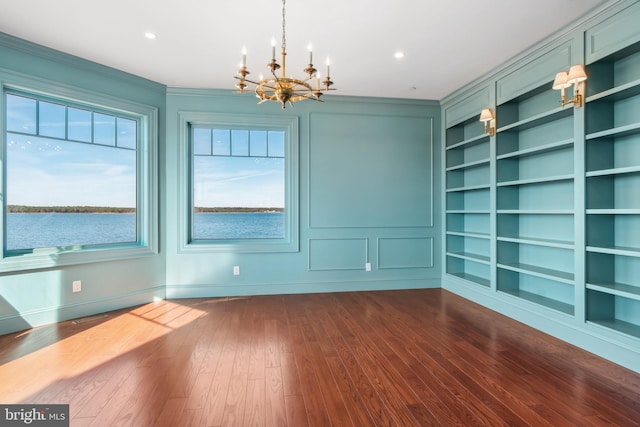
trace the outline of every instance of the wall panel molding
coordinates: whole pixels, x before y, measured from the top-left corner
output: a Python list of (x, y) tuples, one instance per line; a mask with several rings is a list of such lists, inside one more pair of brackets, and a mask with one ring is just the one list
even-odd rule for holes
[(397, 238), (393, 237), (391, 238), (379, 238), (377, 242), (378, 250), (378, 260), (377, 264), (379, 269), (401, 269), (430, 268), (434, 268), (434, 239), (430, 237)]

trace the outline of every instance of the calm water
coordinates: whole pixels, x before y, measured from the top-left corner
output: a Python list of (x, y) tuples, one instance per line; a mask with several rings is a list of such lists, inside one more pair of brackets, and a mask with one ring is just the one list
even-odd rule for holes
[(193, 239), (232, 239), (255, 238), (284, 238), (284, 213), (200, 213), (194, 215), (193, 234)]
[[(7, 250), (39, 248), (57, 246), (85, 245), (132, 242), (136, 241), (136, 214), (68, 214), (59, 213), (55, 214), (7, 214)], [(194, 219), (194, 239), (222, 239), (263, 238), (284, 238), (284, 213), (198, 213)]]

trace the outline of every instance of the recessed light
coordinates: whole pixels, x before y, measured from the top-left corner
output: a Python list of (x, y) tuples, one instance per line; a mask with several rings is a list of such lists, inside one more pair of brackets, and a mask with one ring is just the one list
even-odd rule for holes
[(144, 34), (147, 39), (152, 40), (156, 39), (156, 34), (151, 32), (145, 32), (145, 34)]
[(402, 51), (397, 51), (394, 53), (394, 57), (397, 59), (401, 59), (405, 57), (405, 53)]

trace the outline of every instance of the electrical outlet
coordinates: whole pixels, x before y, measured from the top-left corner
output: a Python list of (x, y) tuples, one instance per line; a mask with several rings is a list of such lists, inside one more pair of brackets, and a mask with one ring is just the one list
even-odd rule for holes
[(370, 272), (372, 267), (371, 268), (371, 263), (369, 262), (368, 261), (365, 265), (365, 271)]
[(238, 266), (234, 266), (233, 269), (233, 275), (238, 276), (236, 275), (240, 275), (240, 267)]
[(76, 280), (72, 282), (73, 291), (74, 293), (83, 291), (82, 290), (82, 284), (81, 280)]

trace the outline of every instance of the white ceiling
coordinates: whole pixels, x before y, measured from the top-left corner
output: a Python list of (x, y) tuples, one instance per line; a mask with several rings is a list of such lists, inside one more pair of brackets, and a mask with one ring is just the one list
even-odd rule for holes
[[(610, 3), (614, 0), (324, 0), (287, 0), (287, 70), (289, 75), (301, 77), (308, 61), (307, 45), (313, 42), (315, 67), (324, 72), (326, 56), (331, 58), (331, 74), (338, 94), (347, 95), (429, 99), (441, 99), (465, 84), (483, 75), (547, 36), (559, 30), (602, 3)], [(271, 56), (271, 37), (281, 40), (282, 0), (113, 0), (98, 2), (94, 0), (0, 0), (0, 31), (21, 38), (168, 85), (179, 87), (232, 89), (243, 46), (248, 49), (248, 66), (253, 76), (267, 72), (266, 64)], [(405, 59), (397, 60), (393, 55), (398, 49), (406, 53)], [(147, 40), (144, 35), (148, 30), (157, 34), (156, 40)]]

